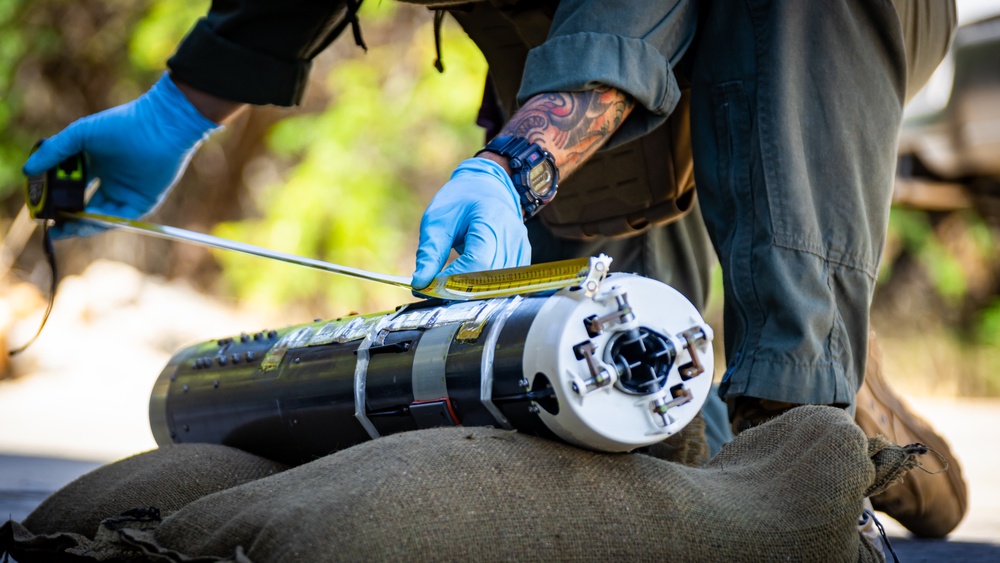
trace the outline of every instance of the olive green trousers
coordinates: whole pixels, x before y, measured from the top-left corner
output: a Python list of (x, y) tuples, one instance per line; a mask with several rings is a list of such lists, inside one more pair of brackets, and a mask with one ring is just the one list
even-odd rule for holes
[(896, 158), (896, 142), (904, 104), (929, 77), (949, 47), (957, 15), (949, 0), (700, 0), (696, 34), (675, 73), (688, 75), (692, 87), (691, 123), (696, 185), (700, 208), (679, 221), (630, 238), (572, 241), (555, 238), (540, 224), (529, 225), (535, 262), (602, 252), (615, 256), (617, 269), (655, 277), (681, 290), (698, 306), (704, 306), (716, 253), (724, 279), (724, 336), (727, 366), (719, 394), (728, 401), (744, 395), (794, 403), (837, 405), (851, 410), (865, 371), (870, 304), (885, 241)]

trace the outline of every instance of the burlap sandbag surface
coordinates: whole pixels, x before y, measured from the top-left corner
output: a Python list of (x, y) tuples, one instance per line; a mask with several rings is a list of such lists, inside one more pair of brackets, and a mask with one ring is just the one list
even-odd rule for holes
[(94, 536), (101, 521), (137, 507), (154, 507), (162, 513), (172, 512), (203, 496), (280, 472), (288, 467), (230, 447), (201, 444), (182, 444), (164, 447), (108, 464), (78, 478), (49, 497), (24, 520), (24, 526), (39, 535), (61, 532), (77, 533), (89, 537)]
[(143, 453), (103, 466), (80, 477), (47, 498), (20, 524), (9, 522), (0, 527), (0, 554), (6, 545), (20, 545), (22, 552), (20, 560), (55, 561), (60, 555), (72, 560), (77, 560), (73, 555), (85, 555), (96, 560), (114, 560), (122, 557), (123, 550), (113, 545), (106, 550), (96, 547), (92, 541), (98, 534), (101, 522), (127, 514), (124, 520), (131, 526), (144, 520), (157, 522), (161, 516), (180, 509), (198, 498), (284, 471), (288, 466), (229, 447), (204, 444), (184, 444), (165, 447)]
[(251, 561), (406, 560), (656, 560), (660, 559), (758, 561), (785, 559), (812, 561), (848, 561), (856, 558), (860, 548), (856, 522), (875, 471), (868, 455), (868, 441), (845, 412), (826, 408), (805, 408), (740, 436), (704, 468), (691, 468), (646, 456), (600, 454), (516, 433), (483, 428), (424, 431), (393, 436), (361, 445), (284, 473), (198, 500), (168, 518), (152, 533), (132, 537), (150, 550), (233, 558), (240, 547)]
[(161, 520), (141, 512), (106, 521), (90, 547), (103, 558), (116, 552), (158, 561), (501, 560), (548, 560), (845, 561), (878, 559), (857, 533), (857, 518), (878, 474), (888, 480), (913, 456), (888, 456), (893, 447), (883, 443), (876, 448), (880, 460), (898, 463), (896, 469), (874, 466), (868, 441), (845, 412), (828, 407), (802, 407), (737, 437), (703, 468), (689, 467), (643, 455), (596, 453), (517, 433), (485, 428), (450, 428), (405, 433), (362, 444), (311, 463), (200, 498)]

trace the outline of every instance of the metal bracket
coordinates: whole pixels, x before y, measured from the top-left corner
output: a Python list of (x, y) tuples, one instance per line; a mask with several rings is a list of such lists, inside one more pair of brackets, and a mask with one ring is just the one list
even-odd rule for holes
[(634, 312), (628, 301), (626, 293), (623, 292), (614, 296), (618, 306), (616, 311), (602, 316), (593, 315), (584, 319), (584, 324), (589, 336), (594, 337), (599, 335), (612, 323), (616, 323), (624, 325), (631, 323), (636, 319)]
[(704, 368), (698, 354), (696, 343), (711, 340), (711, 334), (704, 326), (700, 325), (689, 328), (678, 335), (681, 340), (683, 340), (691, 358), (690, 362), (679, 367), (679, 373), (682, 379), (686, 381), (704, 373)]
[(582, 287), (587, 297), (593, 298), (597, 293), (609, 272), (612, 258), (603, 253), (595, 257), (590, 257), (590, 268), (585, 279), (581, 282), (580, 287)]
[(671, 389), (672, 400), (668, 401), (663, 397), (651, 401), (652, 412), (660, 416), (664, 427), (668, 426), (672, 421), (667, 412), (672, 408), (686, 404), (693, 400), (693, 396), (690, 391), (678, 385)]
[(608, 386), (614, 382), (615, 376), (612, 372), (598, 363), (594, 356), (596, 348), (592, 341), (587, 340), (574, 346), (573, 349), (576, 359), (585, 361), (592, 377), (584, 381), (582, 390), (579, 380), (572, 382), (572, 390), (581, 396), (592, 390)]

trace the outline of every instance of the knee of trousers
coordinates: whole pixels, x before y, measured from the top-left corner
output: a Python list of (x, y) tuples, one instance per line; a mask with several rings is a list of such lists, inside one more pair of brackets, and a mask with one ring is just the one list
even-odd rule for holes
[(724, 270), (725, 302), (724, 338), (727, 357), (727, 369), (720, 388), (726, 399), (744, 395), (799, 404), (823, 404), (851, 407), (863, 376), (867, 351), (868, 315), (874, 279), (865, 272), (826, 259), (813, 253), (768, 244), (749, 245), (748, 253), (740, 252), (729, 260), (729, 268)]
[(905, 56), (898, 27), (891, 3), (842, 2), (817, 4), (785, 1), (746, 0), (739, 2), (710, 2), (696, 45), (692, 79), (691, 129), (698, 197), (724, 273), (726, 295), (725, 334), (729, 368), (722, 391), (729, 396), (744, 394), (783, 401), (850, 405), (861, 377), (866, 347), (868, 307), (884, 241), (895, 162), (895, 144), (905, 86)]

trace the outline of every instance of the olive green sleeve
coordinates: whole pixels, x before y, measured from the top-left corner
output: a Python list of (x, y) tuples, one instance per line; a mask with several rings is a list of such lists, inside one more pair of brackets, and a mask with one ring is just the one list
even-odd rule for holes
[(637, 106), (608, 143), (609, 147), (626, 142), (650, 131), (664, 122), (680, 98), (680, 89), (672, 69), (693, 40), (696, 23), (696, 7), (692, 0), (679, 0), (660, 2), (622, 2), (618, 0), (561, 0), (547, 40), (529, 52), (518, 99), (522, 105), (534, 95), (547, 92), (587, 91), (601, 85), (611, 86), (627, 93), (636, 101)]
[[(198, 21), (167, 63), (173, 78), (220, 97), (245, 103), (289, 106), (298, 104), (302, 98), (313, 58), (354, 21), (360, 0), (214, 0), (208, 14)], [(355, 39), (360, 42), (360, 36), (355, 27)]]

